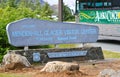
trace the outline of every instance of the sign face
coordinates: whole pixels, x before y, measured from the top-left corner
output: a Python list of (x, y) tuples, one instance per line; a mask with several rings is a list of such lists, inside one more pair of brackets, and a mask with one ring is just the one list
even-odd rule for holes
[(110, 24), (120, 24), (120, 10), (81, 10), (79, 15), (80, 17), (80, 22), (84, 22), (93, 23), (97, 23)]
[(33, 53), (33, 61), (37, 62), (41, 60), (40, 57), (40, 53), (36, 52), (37, 53)]
[(24, 19), (14, 22), (11, 23), (7, 25), (7, 33), (9, 41), (10, 44), (14, 46), (20, 47), (27, 46), (35, 46), (40, 45), (57, 44), (62, 44), (79, 43), (87, 43), (96, 42), (98, 38), (98, 34), (99, 30), (97, 26), (88, 25), (80, 24), (67, 23), (57, 22), (47, 21), (43, 20), (31, 19)]
[(48, 57), (51, 58), (58, 58), (71, 57), (75, 57), (82, 56), (86, 56), (87, 52), (88, 51), (73, 51), (69, 52), (55, 52), (47, 53)]

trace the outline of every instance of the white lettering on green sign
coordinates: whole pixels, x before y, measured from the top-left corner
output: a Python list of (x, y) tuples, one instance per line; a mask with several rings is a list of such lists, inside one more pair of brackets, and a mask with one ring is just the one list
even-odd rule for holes
[(106, 19), (108, 21), (114, 21), (120, 19), (120, 15), (119, 17), (120, 12), (112, 11), (98, 11), (100, 12), (96, 11), (95, 23), (96, 22), (98, 22), (102, 19)]
[(80, 22), (94, 23), (98, 23), (107, 24), (120, 24), (120, 10), (81, 10), (80, 13)]

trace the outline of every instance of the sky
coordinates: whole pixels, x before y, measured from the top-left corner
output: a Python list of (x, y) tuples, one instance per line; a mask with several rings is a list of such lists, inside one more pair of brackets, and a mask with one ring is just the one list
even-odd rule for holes
[[(75, 8), (75, 0), (64, 0), (62, 1), (66, 4), (64, 5), (68, 5), (68, 7), (74, 10)], [(44, 1), (49, 3), (50, 5), (57, 4), (58, 4), (58, 0), (44, 0)]]

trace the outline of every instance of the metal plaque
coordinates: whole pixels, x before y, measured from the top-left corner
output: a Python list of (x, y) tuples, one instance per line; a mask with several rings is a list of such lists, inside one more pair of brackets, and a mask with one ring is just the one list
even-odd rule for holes
[(71, 57), (75, 57), (82, 56), (86, 56), (87, 52), (88, 51), (72, 51), (68, 52), (55, 52), (47, 53), (48, 57), (51, 58), (58, 58)]
[(7, 33), (9, 41), (10, 44), (14, 46), (20, 47), (27, 46), (35, 46), (40, 45), (57, 44), (62, 44), (79, 43), (87, 43), (96, 42), (98, 38), (98, 34), (99, 30), (97, 26), (81, 24), (70, 23), (66, 23), (58, 22), (49, 21), (34, 19), (33, 19), (28, 18), (24, 19), (17, 21), (11, 23), (7, 25)]
[(36, 52), (37, 53), (33, 53), (33, 61), (38, 62), (41, 60), (40, 55), (40, 53)]

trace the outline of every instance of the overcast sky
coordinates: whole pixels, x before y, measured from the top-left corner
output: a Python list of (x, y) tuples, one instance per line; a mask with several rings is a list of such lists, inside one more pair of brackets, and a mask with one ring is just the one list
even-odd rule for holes
[[(66, 6), (67, 4), (69, 8), (70, 7), (72, 9), (76, 8), (75, 7), (75, 0), (63, 0)], [(44, 1), (49, 3), (50, 5), (57, 4), (58, 4), (58, 0), (44, 0)]]

